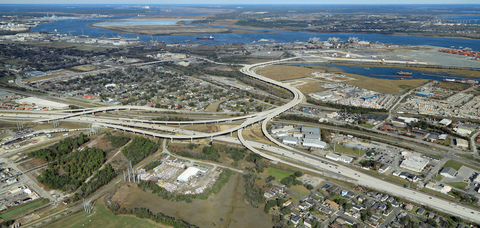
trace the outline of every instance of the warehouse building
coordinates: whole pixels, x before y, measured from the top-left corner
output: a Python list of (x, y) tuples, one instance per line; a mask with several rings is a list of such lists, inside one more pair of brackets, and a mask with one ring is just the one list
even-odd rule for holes
[(285, 144), (296, 145), (298, 141), (299, 140), (295, 137), (289, 136), (287, 136), (283, 138), (282, 143)]
[(192, 177), (196, 175), (201, 170), (195, 167), (190, 167), (186, 169), (181, 175), (177, 177), (177, 181), (180, 182), (186, 182)]
[(320, 134), (320, 130), (319, 128), (309, 127), (301, 127), (301, 132), (304, 134), (315, 134), (319, 135)]
[(319, 140), (320, 139), (311, 138), (309, 139), (305, 138), (303, 142), (303, 146), (306, 147), (312, 147), (321, 149), (325, 149), (327, 147), (327, 143), (324, 142)]
[(315, 139), (320, 140), (321, 138), (320, 134), (305, 134), (304, 138), (307, 139)]
[(444, 176), (445, 177), (453, 178), (457, 175), (458, 171), (455, 169), (451, 167), (446, 167), (441, 170), (440, 175)]

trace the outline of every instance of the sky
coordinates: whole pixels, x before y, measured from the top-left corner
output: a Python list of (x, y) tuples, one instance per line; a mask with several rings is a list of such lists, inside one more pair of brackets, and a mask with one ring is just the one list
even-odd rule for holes
[(136, 1), (128, 0), (0, 0), (0, 4), (153, 4), (226, 4), (480, 4), (480, 0), (389, 0), (385, 1), (373, 0), (338, 0), (332, 1), (334, 0), (264, 0), (260, 1), (256, 0), (134, 0)]

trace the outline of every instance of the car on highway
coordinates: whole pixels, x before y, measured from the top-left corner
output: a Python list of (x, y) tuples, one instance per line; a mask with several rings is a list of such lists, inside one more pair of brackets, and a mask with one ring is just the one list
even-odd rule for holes
[(432, 197), (429, 197), (429, 199), (432, 199)]

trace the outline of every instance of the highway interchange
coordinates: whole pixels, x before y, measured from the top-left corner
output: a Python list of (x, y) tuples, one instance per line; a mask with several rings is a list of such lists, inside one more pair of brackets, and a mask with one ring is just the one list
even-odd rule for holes
[[(364, 186), (391, 194), (438, 210), (476, 222), (480, 222), (480, 210), (468, 208), (440, 198), (428, 195), (422, 192), (406, 188), (362, 173), (357, 175), (357, 171), (346, 166), (332, 163), (324, 158), (312, 155), (287, 146), (279, 142), (268, 132), (267, 123), (277, 116), (294, 108), (305, 99), (304, 94), (294, 87), (262, 76), (255, 73), (256, 68), (291, 60), (295, 58), (290, 58), (270, 62), (248, 65), (242, 68), (241, 72), (248, 76), (285, 89), (293, 93), (293, 99), (285, 105), (255, 114), (230, 118), (213, 120), (179, 121), (153, 121), (123, 118), (111, 118), (87, 117), (86, 114), (93, 114), (106, 111), (131, 110), (160, 111), (163, 110), (148, 107), (130, 106), (115, 106), (77, 110), (68, 110), (73, 113), (64, 113), (57, 111), (48, 116), (43, 112), (20, 113), (21, 118), (33, 118), (35, 122), (65, 121), (93, 123), (97, 126), (105, 127), (172, 140), (178, 139), (187, 140), (206, 138), (232, 143), (240, 143), (251, 151), (271, 160), (283, 163), (314, 173), (332, 176), (341, 176)], [(177, 128), (167, 125), (184, 124), (202, 124), (238, 121), (243, 120), (242, 124), (234, 125), (227, 130), (211, 133), (196, 132)], [(279, 147), (246, 140), (243, 138), (242, 131), (255, 124), (261, 124), (263, 134)], [(1, 114), (0, 118), (14, 118), (14, 114)], [(238, 132), (238, 139), (227, 135), (234, 132)]]

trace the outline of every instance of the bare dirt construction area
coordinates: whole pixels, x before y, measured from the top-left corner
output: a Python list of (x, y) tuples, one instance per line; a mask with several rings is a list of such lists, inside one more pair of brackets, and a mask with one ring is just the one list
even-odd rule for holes
[[(113, 197), (113, 199), (119, 199), (121, 207), (130, 208), (140, 208), (144, 207), (149, 209), (154, 213), (162, 212), (167, 215), (175, 217), (196, 225), (200, 227), (227, 227), (231, 228), (250, 227), (272, 227), (271, 216), (264, 213), (262, 209), (258, 208), (252, 208), (244, 202), (242, 193), (244, 186), (244, 178), (239, 174), (233, 174), (229, 181), (217, 195), (212, 195), (206, 200), (195, 200), (191, 203), (181, 202), (176, 202), (162, 199), (155, 194), (145, 192), (131, 184), (126, 188), (122, 186)], [(115, 196), (120, 193), (122, 196)], [(124, 191), (128, 190), (128, 194)]]
[(208, 67), (207, 70), (215, 70), (222, 71), (226, 71), (231, 72), (229, 71), (234, 71), (233, 69), (227, 66), (222, 65), (218, 65), (220, 66)]
[(81, 71), (85, 72), (94, 70), (95, 68), (94, 66), (90, 65), (84, 65), (80, 66), (76, 66), (71, 68), (74, 70)]
[(188, 130), (192, 130), (201, 132), (210, 133), (218, 132), (219, 130), (217, 126), (213, 124), (208, 124), (204, 125), (199, 124), (195, 125), (192, 125), (184, 127), (183, 129)]
[(24, 162), (17, 166), (22, 172), (29, 170), (33, 168), (47, 164), (48, 162), (40, 160), (40, 159), (35, 158)]

